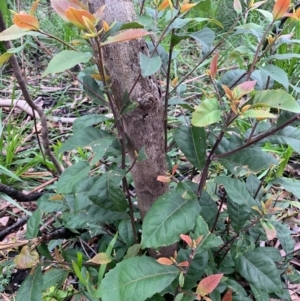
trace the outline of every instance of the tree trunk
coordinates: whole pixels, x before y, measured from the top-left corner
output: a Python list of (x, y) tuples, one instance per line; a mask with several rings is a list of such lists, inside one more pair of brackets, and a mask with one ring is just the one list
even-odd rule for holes
[[(104, 62), (112, 83), (111, 88), (116, 101), (120, 107), (125, 93), (130, 91), (134, 85), (134, 88), (130, 95), (130, 100), (139, 104), (135, 110), (122, 116), (124, 128), (128, 141), (127, 150), (132, 164), (135, 159), (135, 153), (145, 146), (145, 151), (148, 158), (141, 162), (136, 162), (131, 170), (137, 195), (138, 204), (142, 218), (144, 217), (153, 203), (164, 193), (169, 189), (167, 185), (157, 181), (157, 176), (166, 174), (166, 156), (164, 148), (164, 108), (163, 104), (156, 81), (151, 77), (144, 78), (140, 76), (139, 57), (139, 52), (147, 53), (147, 47), (143, 39), (139, 39), (105, 46), (103, 50)], [(135, 14), (133, 4), (131, 0), (89, 0), (89, 5), (91, 12), (95, 11), (101, 6), (105, 4), (104, 19), (109, 25), (115, 21), (128, 22), (135, 20)], [(173, 249), (169, 247), (171, 256), (173, 253)]]

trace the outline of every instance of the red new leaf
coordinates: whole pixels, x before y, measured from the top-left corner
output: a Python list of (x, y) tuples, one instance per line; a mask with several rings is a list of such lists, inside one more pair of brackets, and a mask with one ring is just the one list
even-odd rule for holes
[(158, 176), (157, 179), (157, 181), (164, 183), (170, 183), (171, 181), (170, 177), (168, 176)]
[(260, 221), (262, 226), (265, 231), (265, 233), (267, 237), (268, 240), (272, 240), (276, 237), (277, 233), (275, 228), (274, 227), (269, 221), (261, 219)]
[(285, 14), (288, 10), (290, 4), (290, 0), (277, 0), (273, 8), (273, 16), (274, 20), (277, 20), (284, 16)]
[(178, 263), (177, 266), (184, 267), (188, 267), (189, 266), (189, 262), (188, 261), (185, 261)]
[(217, 73), (217, 63), (219, 54), (217, 52), (214, 56), (210, 65), (210, 75), (212, 79), (214, 79)]
[(156, 260), (156, 261), (161, 264), (164, 265), (173, 265), (174, 263), (172, 260), (166, 257), (162, 257)]
[(215, 274), (207, 277), (200, 281), (197, 288), (196, 293), (200, 295), (200, 296), (204, 296), (212, 292), (217, 286), (220, 282), (220, 281), (223, 276), (223, 274)]
[(181, 234), (180, 236), (182, 240), (186, 242), (188, 246), (189, 245), (191, 248), (193, 244), (192, 243), (192, 239), (187, 235)]
[(239, 99), (245, 95), (253, 91), (254, 87), (256, 83), (256, 81), (247, 81), (240, 84), (233, 89), (233, 95), (234, 99)]
[(31, 7), (29, 14), (32, 15), (34, 15), (39, 2), (39, 0), (36, 0)]
[(59, 16), (66, 22), (68, 22), (68, 20), (65, 15), (65, 11), (71, 7), (75, 8), (76, 9), (80, 9), (87, 10), (87, 7), (85, 6), (77, 0), (51, 0), (51, 5), (52, 7)]
[(21, 14), (15, 13), (17, 14), (14, 14), (13, 22), (16, 26), (29, 30), (39, 30), (39, 23), (36, 17), (26, 14)]
[(223, 301), (232, 301), (232, 291), (230, 288), (223, 297), (222, 300)]
[[(92, 25), (95, 24), (96, 20), (96, 19), (92, 14), (85, 10), (80, 9), (76, 9), (72, 7), (71, 7), (65, 11), (65, 15), (68, 20), (74, 25), (80, 29), (85, 30), (90, 30), (90, 26), (88, 25)], [(84, 20), (84, 17), (88, 20), (90, 24), (86, 24), (88, 23)]]
[(101, 44), (104, 45), (114, 43), (127, 41), (140, 38), (144, 36), (151, 34), (143, 29), (129, 29), (124, 31), (112, 37), (110, 37), (104, 42)]

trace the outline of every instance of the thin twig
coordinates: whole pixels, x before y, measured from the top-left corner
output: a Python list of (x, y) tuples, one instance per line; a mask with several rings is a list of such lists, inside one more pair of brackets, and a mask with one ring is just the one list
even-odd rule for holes
[(143, 0), (140, 8), (140, 12), (139, 15), (142, 15), (144, 7), (146, 0)]
[(213, 156), (212, 160), (217, 160), (221, 158), (223, 158), (238, 152), (241, 150), (246, 148), (256, 143), (273, 134), (289, 125), (300, 118), (300, 114), (296, 114), (296, 115), (287, 121), (276, 128), (271, 129), (258, 136), (250, 141), (239, 147), (231, 151)]
[(203, 189), (207, 178), (209, 167), (213, 159), (213, 156), (223, 137), (225, 133), (225, 130), (222, 130), (217, 138), (217, 139), (211, 151), (210, 152), (208, 157), (205, 163), (205, 165), (201, 173), (201, 178), (198, 186), (198, 190), (197, 192), (199, 200)]
[[(167, 78), (165, 95), (164, 108), (164, 125), (165, 143), (165, 153), (167, 153), (167, 133), (168, 119), (167, 121), (168, 113), (168, 106), (169, 92), (170, 84), (171, 78), (170, 80), (171, 68), (171, 61), (173, 50), (172, 42), (170, 42), (169, 51), (169, 56), (167, 72), (166, 78)], [(175, 31), (173, 28), (172, 31), (172, 35), (173, 35)]]
[(18, 219), (18, 221), (10, 226), (5, 228), (4, 230), (0, 231), (0, 240), (2, 240), (5, 236), (18, 229), (27, 223), (27, 221), (29, 218), (29, 216), (26, 216), (26, 217)]
[(222, 208), (225, 201), (226, 196), (226, 192), (225, 190), (221, 199), (221, 202), (219, 206), (218, 211), (215, 218), (214, 223), (210, 230), (211, 233), (213, 233), (213, 231), (214, 231), (218, 221), (221, 211)]
[(40, 192), (37, 192), (29, 194), (25, 194), (15, 189), (4, 184), (0, 183), (0, 192), (3, 193), (16, 200), (19, 202), (30, 202), (35, 201), (41, 197), (44, 193)]

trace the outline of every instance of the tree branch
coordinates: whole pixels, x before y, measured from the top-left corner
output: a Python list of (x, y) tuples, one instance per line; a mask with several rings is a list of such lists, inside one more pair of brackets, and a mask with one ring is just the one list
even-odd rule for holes
[(257, 143), (270, 135), (271, 135), (284, 128), (300, 118), (300, 114), (296, 114), (296, 115), (284, 123), (277, 127), (269, 130), (241, 146), (231, 151), (213, 156), (212, 159), (213, 160), (217, 160), (221, 158), (223, 158), (238, 152), (241, 150), (246, 148), (256, 143)]
[(39, 198), (45, 193), (41, 192), (37, 192), (29, 194), (25, 194), (15, 189), (1, 183), (0, 184), (0, 193), (4, 193), (14, 199), (15, 199), (19, 202), (30, 202), (35, 201)]
[(0, 240), (4, 240), (2, 239), (6, 237), (5, 236), (9, 234), (15, 230), (21, 227), (25, 224), (26, 224), (28, 219), (29, 219), (29, 216), (24, 217), (26, 218), (21, 218), (16, 221), (15, 223), (8, 227), (7, 227), (1, 231), (0, 232)]

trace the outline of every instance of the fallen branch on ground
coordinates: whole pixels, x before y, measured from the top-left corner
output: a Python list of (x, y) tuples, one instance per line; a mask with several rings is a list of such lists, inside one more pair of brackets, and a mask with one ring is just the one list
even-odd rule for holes
[(3, 193), (4, 193), (12, 198), (17, 200), (19, 202), (31, 202), (36, 200), (41, 197), (44, 193), (42, 192), (37, 192), (29, 194), (28, 195), (21, 192), (17, 190), (6, 185), (0, 183), (0, 192)]
[[(34, 117), (32, 109), (25, 100), (18, 100), (4, 99), (0, 99), (0, 107), (16, 107), (19, 109), (23, 111), (32, 117)], [(73, 123), (76, 119), (76, 118), (67, 117), (53, 116), (46, 116), (47, 120), (55, 122), (69, 123)], [(38, 111), (35, 111), (35, 116), (40, 117)]]

